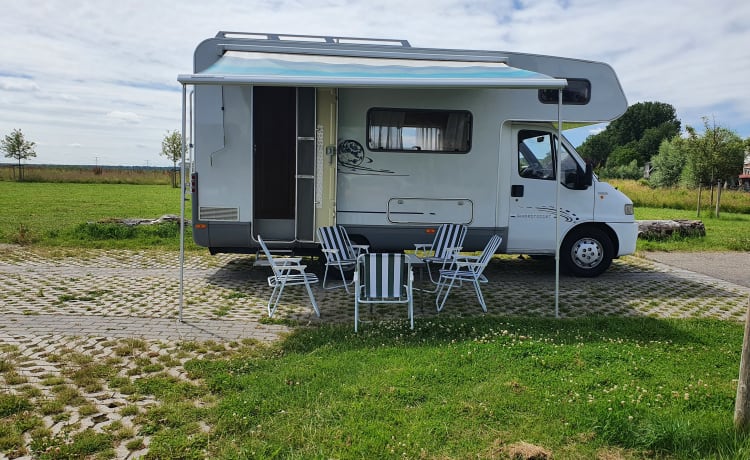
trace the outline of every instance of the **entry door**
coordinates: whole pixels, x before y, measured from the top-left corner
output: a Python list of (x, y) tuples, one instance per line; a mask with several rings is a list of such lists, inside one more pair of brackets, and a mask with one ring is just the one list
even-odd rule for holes
[(286, 87), (253, 87), (253, 215), (254, 235), (261, 234), (267, 241), (312, 241), (314, 232), (315, 112), (315, 89)]
[(511, 187), (508, 250), (512, 252), (522, 252), (533, 253), (554, 251), (556, 238), (555, 181), (555, 166), (554, 148), (555, 137), (551, 132), (514, 129), (514, 169), (511, 173)]

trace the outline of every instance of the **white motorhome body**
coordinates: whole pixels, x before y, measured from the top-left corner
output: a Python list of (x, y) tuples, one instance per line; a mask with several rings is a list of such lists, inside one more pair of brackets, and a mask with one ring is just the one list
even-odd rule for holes
[(606, 64), (574, 59), (506, 52), (411, 48), (406, 41), (221, 32), (196, 48), (193, 74), (179, 75), (179, 81), (193, 89), (193, 140), (192, 208), (194, 241), (214, 252), (256, 252), (258, 233), (273, 247), (300, 251), (317, 249), (315, 228), (326, 225), (344, 225), (353, 241), (370, 244), (374, 251), (409, 250), (416, 243), (431, 242), (435, 227), (442, 223), (463, 223), (469, 227), (463, 250), (480, 250), (493, 233), (503, 236), (501, 252), (553, 256), (560, 240), (561, 262), (577, 275), (596, 276), (608, 267), (612, 258), (635, 251), (636, 229), (631, 201), (611, 186), (596, 179), (570, 143), (559, 134), (558, 124), (607, 122), (623, 114), (628, 105), (614, 71)]

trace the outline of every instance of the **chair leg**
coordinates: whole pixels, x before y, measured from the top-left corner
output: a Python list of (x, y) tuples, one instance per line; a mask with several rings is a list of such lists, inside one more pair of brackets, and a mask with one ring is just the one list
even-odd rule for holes
[(348, 295), (349, 292), (347, 280), (346, 280), (343, 269), (341, 265), (339, 265), (339, 270), (341, 275), (343, 287), (344, 287)]
[(433, 279), (433, 275), (432, 275), (430, 267), (431, 263), (427, 261), (425, 261), (425, 263), (428, 273), (430, 280), (433, 284), (438, 284), (440, 279), (439, 276), (437, 281)]
[[(444, 305), (447, 300), (449, 293), (453, 286), (455, 281), (455, 276), (450, 278), (450, 282), (446, 287), (444, 282), (440, 283), (438, 287), (438, 291), (436, 297), (436, 301), (437, 311), (439, 312), (443, 309)], [(440, 300), (440, 295), (443, 295), (442, 302)], [(443, 293), (443, 289), (445, 289), (444, 295)]]
[(326, 264), (326, 268), (324, 274), (324, 278), (322, 286), (326, 290), (338, 288), (343, 286), (346, 290), (347, 293), (349, 293), (348, 285), (352, 284), (354, 280), (347, 282), (346, 280), (343, 269), (341, 265), (338, 266), (341, 276), (342, 280), (342, 284), (339, 284), (326, 286), (328, 272), (330, 265)]
[(274, 287), (274, 289), (269, 300), (268, 309), (269, 318), (271, 318), (275, 312), (278, 306), (284, 287), (284, 283), (277, 283)]
[(323, 289), (327, 289), (326, 287), (326, 283), (329, 267), (329, 266), (327, 263), (326, 266), (324, 274), (324, 279), (322, 285)]
[(487, 311), (487, 308), (484, 299), (479, 283), (479, 279), (474, 280), (474, 286), (477, 297), (481, 307), (484, 313), (488, 312)]
[(355, 297), (355, 303), (354, 316), (355, 324), (354, 326), (355, 334), (358, 330), (359, 314), (359, 306), (358, 297)]
[(408, 305), (408, 314), (410, 322), (410, 327), (413, 331), (414, 327), (414, 318), (413, 301), (413, 297), (410, 293)]
[(320, 312), (312, 292), (310, 284), (306, 283), (305, 284), (312, 306), (315, 313), (318, 318), (320, 317)]

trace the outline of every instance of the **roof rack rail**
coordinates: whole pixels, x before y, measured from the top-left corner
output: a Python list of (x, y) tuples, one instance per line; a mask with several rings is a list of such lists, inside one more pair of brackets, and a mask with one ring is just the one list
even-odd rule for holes
[(410, 43), (406, 40), (394, 39), (351, 37), (323, 36), (311, 35), (284, 34), (264, 33), (247, 32), (221, 31), (217, 33), (216, 38), (224, 38), (247, 39), (277, 41), (298, 41), (313, 42), (335, 44), (368, 44), (387, 45), (405, 47), (411, 47)]

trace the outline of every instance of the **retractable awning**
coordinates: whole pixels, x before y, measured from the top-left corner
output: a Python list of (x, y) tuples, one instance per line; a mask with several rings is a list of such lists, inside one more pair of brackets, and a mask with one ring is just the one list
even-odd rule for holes
[(227, 51), (212, 65), (199, 73), (178, 75), (178, 81), (184, 84), (249, 84), (291, 86), (341, 87), (392, 87), (437, 88), (478, 87), (491, 88), (561, 88), (566, 86), (566, 80), (509, 66), (501, 62), (485, 62), (399, 58), (360, 57), (311, 54), (294, 54), (240, 51)]

